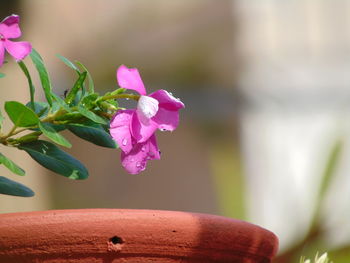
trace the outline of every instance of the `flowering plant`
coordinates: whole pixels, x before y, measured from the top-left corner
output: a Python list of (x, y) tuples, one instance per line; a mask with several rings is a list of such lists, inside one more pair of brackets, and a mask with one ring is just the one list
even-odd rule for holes
[[(56, 173), (72, 179), (84, 179), (88, 178), (88, 172), (83, 164), (57, 146), (72, 147), (71, 143), (59, 133), (65, 129), (79, 137), (90, 142), (103, 147), (120, 148), (122, 165), (130, 174), (138, 174), (146, 168), (147, 161), (160, 158), (160, 154), (157, 144), (155, 133), (158, 129), (171, 131), (175, 130), (179, 122), (179, 110), (184, 108), (184, 104), (170, 93), (164, 90), (159, 90), (147, 95), (143, 82), (137, 69), (127, 67), (123, 65), (117, 69), (117, 81), (120, 87), (103, 95), (98, 94), (94, 89), (94, 83), (90, 74), (84, 65), (78, 61), (73, 62), (62, 56), (58, 56), (64, 63), (75, 71), (77, 75), (77, 79), (70, 90), (62, 97), (54, 93), (48, 72), (42, 58), (29, 42), (14, 42), (9, 39), (21, 37), (21, 31), (19, 27), (19, 16), (11, 15), (3, 20), (0, 24), (0, 66), (3, 65), (6, 50), (17, 62), (27, 79), (29, 88), (30, 100), (26, 105), (16, 101), (6, 101), (4, 107), (9, 118), (13, 123), (13, 127), (7, 132), (2, 131), (3, 116), (0, 111), (0, 143), (5, 146), (14, 147), (26, 152), (41, 165)], [(19, 196), (33, 196), (34, 192), (25, 186), (0, 175), (0, 193)], [(35, 101), (35, 88), (29, 71), (22, 59), (29, 56), (39, 75), (46, 102)], [(0, 162), (12, 172), (18, 175), (25, 175), (25, 171), (4, 155), (0, 153)], [(117, 99), (132, 99), (137, 101), (137, 109), (123, 109), (118, 104)], [(127, 93), (128, 90), (136, 91), (137, 94)], [(41, 135), (45, 135), (46, 139), (41, 139)], [(6, 76), (0, 72), (1, 78)]]

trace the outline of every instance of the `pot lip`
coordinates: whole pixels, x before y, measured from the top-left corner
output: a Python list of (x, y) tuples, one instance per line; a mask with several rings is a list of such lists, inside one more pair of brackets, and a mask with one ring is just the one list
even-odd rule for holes
[(6, 213), (0, 213), (0, 220), (9, 217), (13, 217), (31, 215), (48, 215), (75, 214), (89, 214), (94, 215), (106, 213), (114, 214), (127, 215), (135, 215), (139, 214), (141, 216), (151, 215), (155, 216), (172, 217), (176, 218), (184, 216), (191, 216), (198, 219), (223, 220), (248, 225), (259, 228), (263, 229), (275, 235), (273, 232), (265, 228), (254, 223), (239, 219), (213, 214), (198, 212), (193, 212), (176, 210), (156, 209), (140, 209), (118, 208), (76, 208), (71, 209), (53, 209), (43, 210), (29, 211), (25, 211)]
[[(147, 245), (154, 243), (154, 254), (161, 255), (163, 250), (170, 247), (163, 244), (167, 239), (174, 248), (171, 252), (176, 255), (182, 250), (189, 250), (183, 254), (195, 251), (201, 257), (206, 253), (213, 253), (221, 257), (230, 256), (230, 252), (236, 256), (242, 253), (251, 258), (260, 258), (271, 259), (276, 255), (278, 248), (278, 238), (274, 233), (261, 227), (245, 221), (221, 216), (202, 213), (179, 211), (143, 209), (88, 208), (81, 209), (64, 209), (0, 214), (0, 236), (9, 241), (4, 242), (11, 247), (12, 242), (22, 242), (23, 247), (27, 246), (26, 242), (29, 234), (35, 236), (35, 241), (45, 248), (46, 242), (42, 244), (42, 240), (53, 237), (49, 242), (63, 242), (55, 240), (65, 238), (70, 241), (65, 245), (69, 248), (75, 237), (80, 240), (75, 243), (90, 246), (104, 252), (107, 243), (108, 252), (113, 251), (119, 254), (121, 250), (127, 253), (141, 255), (142, 251), (134, 252), (139, 248), (135, 244), (144, 246), (146, 240)], [(124, 242), (120, 244), (113, 244), (111, 237), (114, 235)], [(11, 241), (10, 234), (19, 235)], [(43, 247), (36, 252), (42, 253)], [(198, 249), (199, 245), (203, 246), (202, 250)], [(103, 240), (96, 243), (96, 239)], [(12, 253), (20, 253), (13, 250)], [(50, 236), (46, 236), (49, 231)]]
[(140, 209), (118, 208), (74, 208), (72, 209), (50, 209), (46, 210), (26, 211), (15, 212), (5, 213), (0, 213), (0, 219), (11, 217), (31, 215), (49, 215), (74, 214), (92, 214), (90, 215), (107, 213), (111, 214), (130, 215), (134, 214), (135, 215), (139, 214), (140, 216), (144, 215), (148, 215), (170, 217), (174, 217), (191, 216), (197, 218), (216, 220), (224, 220), (233, 222), (240, 223), (263, 229), (275, 235), (273, 232), (257, 224), (243, 220), (219, 215), (206, 213), (185, 211), (176, 210), (156, 209)]
[(4, 213), (0, 214), (0, 220), (8, 218), (33, 216), (46, 216), (51, 217), (58, 216), (66, 214), (71, 215), (86, 214), (83, 216), (91, 215), (91, 216), (104, 214), (117, 215), (133, 216), (137, 215), (144, 216), (156, 216), (175, 220), (179, 218), (186, 217), (190, 217), (195, 218), (199, 220), (210, 221), (218, 221), (226, 223), (233, 223), (241, 225), (242, 227), (259, 229), (267, 233), (279, 243), (279, 240), (276, 234), (269, 230), (261, 226), (244, 220), (227, 217), (220, 215), (210, 214), (198, 212), (194, 212), (173, 210), (151, 209), (139, 209), (117, 208), (80, 208), (76, 209), (52, 209), (46, 210), (28, 211), (20, 212)]
[(50, 209), (44, 210), (24, 211), (5, 213), (0, 213), (0, 217), (9, 216), (31, 214), (35, 215), (36, 214), (61, 214), (66, 213), (70, 214), (81, 213), (87, 214), (104, 213), (115, 213), (126, 214), (130, 213), (139, 214), (152, 214), (165, 215), (169, 214), (178, 215), (190, 215), (198, 217), (208, 217), (226, 219), (235, 221), (240, 222), (244, 222), (249, 224), (256, 225), (256, 224), (246, 221), (221, 215), (205, 213), (200, 212), (184, 211), (178, 210), (156, 209), (121, 208), (73, 208), (71, 209)]

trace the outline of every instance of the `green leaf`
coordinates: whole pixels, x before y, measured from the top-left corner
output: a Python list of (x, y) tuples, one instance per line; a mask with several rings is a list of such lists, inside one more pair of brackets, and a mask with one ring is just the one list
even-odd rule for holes
[(35, 112), (35, 107), (34, 98), (35, 88), (32, 82), (32, 80), (29, 72), (26, 66), (23, 61), (19, 61), (18, 64), (24, 73), (28, 81), (28, 83), (30, 91), (30, 108), (34, 110)]
[(17, 142), (20, 143), (26, 143), (38, 140), (39, 136), (43, 133), (40, 131), (35, 131), (35, 132), (28, 134), (16, 139)]
[(17, 165), (11, 160), (7, 158), (7, 157), (0, 153), (0, 163), (2, 164), (9, 169), (9, 170), (18, 175), (23, 176), (25, 175), (25, 171)]
[(81, 86), (83, 87), (79, 90), (78, 91), (72, 103), (70, 104), (75, 106), (79, 104), (83, 97), (84, 99), (86, 92), (84, 86)]
[(30, 56), (39, 74), (39, 75), (46, 99), (50, 106), (52, 106), (52, 101), (51, 94), (52, 86), (49, 77), (48, 73), (41, 57), (38, 52), (34, 49), (32, 49), (32, 51), (30, 54)]
[(330, 149), (327, 162), (326, 163), (325, 170), (324, 170), (321, 182), (319, 195), (319, 199), (322, 200), (327, 192), (332, 181), (336, 174), (336, 170), (339, 166), (340, 158), (343, 153), (344, 149), (344, 139), (342, 138), (338, 138), (334, 143)]
[(110, 110), (114, 111), (118, 110), (118, 103), (115, 103), (117, 102), (112, 100), (108, 100), (106, 101), (102, 101), (98, 102), (98, 104), (99, 108), (103, 110), (104, 111), (110, 111)]
[(84, 72), (80, 74), (79, 77), (75, 83), (73, 87), (68, 93), (65, 100), (67, 104), (71, 104), (74, 100), (78, 92), (83, 86), (83, 84), (88, 73)]
[(66, 126), (61, 124), (59, 124), (45, 123), (48, 125), (56, 131), (56, 132), (60, 132), (66, 129)]
[(4, 118), (0, 110), (0, 129), (1, 129)]
[(82, 116), (82, 114), (78, 112), (74, 112), (72, 113), (67, 113), (63, 115), (57, 117), (56, 120), (57, 121), (68, 123), (69, 122), (82, 122), (80, 121), (84, 120), (84, 116)]
[(86, 108), (89, 109), (94, 107), (95, 105), (95, 103), (94, 103), (99, 96), (97, 93), (93, 93), (91, 94), (90, 94), (86, 96), (82, 99), (80, 103)]
[(14, 181), (2, 176), (0, 176), (0, 193), (2, 194), (15, 196), (26, 197), (30, 197), (34, 196), (35, 193), (29, 188), (24, 185)]
[(71, 110), (67, 103), (59, 96), (52, 92), (51, 95), (54, 99), (59, 105), (61, 107), (67, 111), (67, 112), (71, 112)]
[(35, 113), (31, 109), (20, 103), (15, 101), (7, 101), (9, 102), (5, 102), (5, 109), (8, 115), (14, 124), (18, 127), (28, 127), (36, 125), (39, 121), (39, 119)]
[(87, 72), (88, 82), (89, 80), (88, 84), (89, 82), (88, 88), (89, 86), (89, 93), (93, 93), (94, 91), (94, 83), (91, 75), (87, 69), (81, 62), (77, 61), (75, 61), (79, 66), (80, 67), (85, 71)]
[(106, 95), (116, 95), (124, 93), (126, 90), (125, 88), (119, 88), (111, 92), (106, 93)]
[(97, 123), (102, 124), (107, 124), (106, 120), (92, 112), (88, 110), (81, 105), (78, 105), (77, 108), (79, 113), (80, 113), (87, 118)]
[(25, 150), (33, 159), (46, 168), (54, 172), (74, 180), (77, 179), (86, 179), (88, 176), (88, 172), (84, 165), (76, 159), (63, 151), (55, 145), (51, 143), (46, 141), (39, 140), (32, 142), (28, 143), (19, 145), (19, 149)]
[[(34, 102), (34, 111), (37, 115), (38, 117), (42, 117), (47, 115), (49, 111), (50, 106), (45, 102)], [(29, 102), (25, 105), (28, 107), (31, 107), (31, 102)]]
[(320, 226), (321, 214), (324, 202), (324, 198), (326, 197), (326, 193), (328, 192), (332, 182), (336, 175), (336, 171), (338, 167), (344, 148), (344, 139), (340, 136), (334, 143), (330, 149), (328, 159), (325, 164), (325, 168), (322, 175), (318, 194), (317, 199), (314, 206), (314, 211), (310, 229), (310, 233), (313, 233)]
[(70, 148), (72, 147), (71, 143), (67, 140), (61, 135), (53, 128), (47, 123), (39, 122), (38, 124), (39, 128), (43, 133), (43, 134), (54, 142), (60, 145)]
[(65, 57), (61, 55), (57, 54), (56, 56), (60, 59), (69, 67), (73, 69), (80, 75), (80, 71), (79, 70), (76, 66), (75, 64)]
[(111, 137), (101, 126), (102, 125), (95, 125), (91, 126), (80, 124), (70, 124), (66, 126), (72, 133), (81, 138), (97, 145), (104, 147), (113, 148), (117, 148), (117, 146), (115, 142)]
[(6, 75), (4, 73), (0, 73), (0, 78), (4, 78)]

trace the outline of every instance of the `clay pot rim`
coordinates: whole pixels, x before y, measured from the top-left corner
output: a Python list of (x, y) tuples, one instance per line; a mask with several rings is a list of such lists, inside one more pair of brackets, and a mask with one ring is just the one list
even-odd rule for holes
[[(28, 257), (47, 256), (48, 252), (58, 258), (61, 252), (65, 252), (76, 257), (89, 256), (86, 262), (94, 262), (91, 258), (114, 258), (128, 257), (132, 258), (141, 257), (141, 261), (124, 261), (128, 262), (144, 262), (151, 257), (162, 258), (161, 262), (171, 262), (164, 259), (169, 258), (176, 258), (183, 259), (187, 257), (194, 259), (182, 262), (213, 262), (207, 260), (215, 260), (214, 262), (234, 262), (238, 259), (245, 258), (246, 262), (270, 262), (278, 250), (278, 239), (273, 233), (256, 225), (240, 220), (228, 218), (216, 215), (178, 211), (138, 209), (109, 209), (101, 208), (91, 209), (85, 209), (51, 210), (0, 214), (0, 261), (6, 259), (8, 263), (12, 257), (30, 251)], [(60, 248), (63, 243), (66, 247)]]

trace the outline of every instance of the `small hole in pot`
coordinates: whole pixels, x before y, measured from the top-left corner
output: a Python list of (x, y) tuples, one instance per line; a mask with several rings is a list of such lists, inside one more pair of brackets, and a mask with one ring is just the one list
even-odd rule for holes
[(123, 238), (117, 237), (119, 236), (115, 236), (111, 238), (110, 237), (110, 242), (114, 244), (123, 244), (124, 243), (122, 239)]

